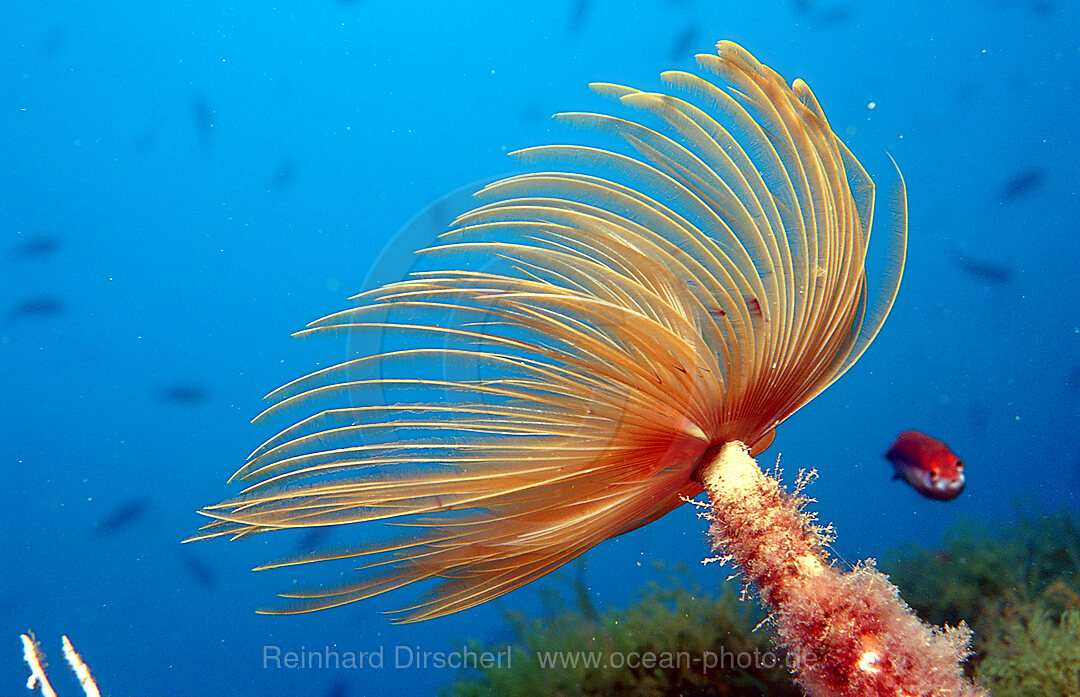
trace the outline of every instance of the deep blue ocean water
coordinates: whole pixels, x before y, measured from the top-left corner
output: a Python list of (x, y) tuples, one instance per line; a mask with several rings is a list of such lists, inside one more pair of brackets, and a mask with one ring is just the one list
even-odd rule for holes
[[(272, 540), (179, 544), (201, 524), (195, 510), (236, 492), (224, 481), (273, 430), (248, 423), (273, 388), (340, 356), (340, 343), (291, 339), (309, 321), (339, 309), (362, 286), (378, 253), (411, 217), (448, 191), (513, 170), (507, 151), (535, 144), (588, 140), (546, 118), (559, 110), (614, 109), (587, 90), (590, 80), (660, 88), (659, 71), (690, 68), (720, 38), (736, 40), (788, 79), (806, 78), (837, 131), (872, 172), (887, 182), (894, 155), (908, 183), (911, 218), (908, 266), (897, 304), (876, 343), (844, 378), (783, 425), (765, 460), (781, 459), (789, 480), (799, 468), (817, 468), (814, 508), (838, 529), (837, 552), (849, 560), (880, 556), (901, 543), (934, 544), (945, 527), (962, 518), (1009, 521), (1019, 506), (1037, 512), (1080, 507), (1080, 455), (1076, 442), (1080, 404), (1079, 143), (1080, 13), (1064, 0), (969, 0), (950, 3), (759, 2), (569, 0), (465, 3), (313, 0), (281, 3), (7, 3), (0, 31), (0, 458), (3, 486), (0, 533), (0, 694), (20, 694), (25, 676), (17, 634), (33, 628), (52, 660), (54, 683), (63, 695), (79, 693), (59, 654), (60, 634), (70, 634), (108, 695), (325, 695), (427, 694), (455, 679), (454, 671), (389, 666), (397, 646), (450, 651), (467, 638), (506, 640), (505, 609), (539, 610), (539, 587), (566, 587), (569, 570), (466, 613), (416, 625), (394, 626), (380, 612), (403, 604), (408, 593), (294, 618), (254, 614), (293, 581), (292, 571), (249, 572), (282, 551)], [(728, 571), (695, 563), (707, 555), (703, 521), (686, 505), (659, 521), (601, 545), (586, 556), (585, 578), (598, 604), (619, 606), (656, 575), (652, 561), (687, 562), (707, 587), (724, 583)], [(968, 490), (950, 503), (930, 502), (896, 481), (882, 455), (899, 430), (921, 429), (948, 442), (967, 464)], [(288, 670), (263, 666), (266, 648), (387, 652), (384, 669)]]

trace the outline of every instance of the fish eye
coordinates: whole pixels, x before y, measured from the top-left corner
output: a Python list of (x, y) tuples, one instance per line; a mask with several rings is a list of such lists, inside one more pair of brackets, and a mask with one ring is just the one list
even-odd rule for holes
[(962, 470), (963, 469), (963, 465), (962, 461), (958, 460), (957, 459), (956, 465), (955, 465), (958, 470)]

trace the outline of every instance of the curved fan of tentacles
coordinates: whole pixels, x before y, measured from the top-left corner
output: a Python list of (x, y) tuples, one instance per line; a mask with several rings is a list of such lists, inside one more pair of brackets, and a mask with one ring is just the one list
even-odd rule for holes
[(559, 114), (556, 119), (623, 139), (626, 153), (571, 144), (530, 148), (515, 154), (527, 163), (547, 162), (550, 169), (500, 180), (478, 192), (479, 206), (457, 219), (438, 245), (422, 251), (446, 270), (419, 273), (355, 297), (355, 307), (314, 322), (304, 333), (343, 331), (378, 336), (382, 348), (299, 379), (274, 392), (268, 414), (301, 410), (299, 420), (259, 447), (233, 478), (249, 486), (235, 498), (202, 511), (213, 519), (200, 537), (385, 521), (405, 526), (401, 537), (379, 538), (356, 548), (277, 562), (261, 568), (356, 557), (361, 570), (345, 586), (285, 594), (291, 612), (333, 607), (428, 579), (438, 582), (418, 604), (402, 609), (401, 622), (433, 618), (477, 605), (535, 580), (606, 539), (654, 520), (702, 490), (694, 469), (706, 449), (731, 440), (767, 447), (777, 426), (852, 366), (878, 332), (898, 287), (907, 228), (902, 189), (888, 239), (893, 258), (880, 286), (872, 292), (865, 273), (875, 188), (864, 168), (834, 134), (810, 88), (799, 79), (791, 86), (736, 44), (721, 42), (717, 54), (697, 56), (706, 78), (680, 71), (661, 75), (671, 94), (596, 83), (593, 89), (619, 102), (626, 117), (587, 113)]

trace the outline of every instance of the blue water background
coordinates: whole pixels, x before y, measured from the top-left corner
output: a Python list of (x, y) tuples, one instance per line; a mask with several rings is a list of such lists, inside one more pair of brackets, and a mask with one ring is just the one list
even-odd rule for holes
[[(765, 461), (781, 455), (788, 480), (801, 468), (817, 468), (814, 508), (839, 531), (835, 549), (847, 560), (880, 556), (901, 543), (931, 544), (957, 519), (1010, 520), (1018, 505), (1036, 512), (1080, 505), (1080, 456), (1076, 443), (1080, 382), (1078, 104), (1080, 100), (1080, 14), (1064, 0), (885, 3), (648, 1), (416, 2), (310, 0), (278, 3), (6, 2), (0, 29), (0, 436), (3, 502), (0, 508), (0, 694), (18, 694), (25, 678), (17, 635), (32, 628), (44, 644), (61, 694), (79, 693), (60, 660), (59, 637), (69, 633), (108, 693), (117, 695), (426, 694), (454, 679), (454, 671), (391, 666), (396, 646), (452, 651), (465, 637), (507, 641), (504, 609), (538, 612), (540, 587), (567, 588), (565, 571), (469, 612), (418, 625), (394, 626), (380, 613), (409, 601), (408, 592), (317, 614), (283, 618), (254, 615), (298, 575), (288, 570), (253, 574), (248, 570), (284, 551), (271, 539), (179, 545), (201, 523), (194, 510), (236, 492), (225, 480), (272, 430), (248, 425), (269, 390), (343, 354), (340, 344), (290, 339), (306, 322), (344, 307), (395, 230), (444, 192), (511, 170), (507, 151), (534, 144), (588, 140), (546, 118), (559, 110), (616, 109), (587, 91), (596, 79), (656, 90), (661, 69), (686, 69), (719, 38), (737, 40), (786, 77), (807, 79), (837, 131), (881, 182), (891, 177), (890, 151), (908, 180), (911, 212), (910, 257), (899, 301), (877, 342), (848, 375), (784, 425)], [(656, 573), (653, 561), (687, 562), (707, 588), (723, 585), (728, 571), (696, 563), (707, 555), (703, 521), (685, 506), (649, 526), (601, 545), (586, 556), (585, 580), (599, 605), (623, 605)], [(968, 491), (951, 503), (930, 502), (896, 481), (881, 455), (898, 432), (913, 427), (946, 440), (968, 465)], [(265, 669), (262, 654), (268, 644), (290, 650), (386, 651), (385, 668), (346, 671)], [(126, 506), (131, 520), (102, 531), (103, 522)]]

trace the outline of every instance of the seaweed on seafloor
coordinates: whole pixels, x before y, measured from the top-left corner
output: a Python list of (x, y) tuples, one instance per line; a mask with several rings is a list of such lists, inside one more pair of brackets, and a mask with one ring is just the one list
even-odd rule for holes
[(1000, 635), (988, 638), (986, 655), (978, 666), (978, 674), (981, 682), (991, 688), (994, 697), (1074, 697), (1080, 694), (1080, 610), (1068, 609), (1055, 619), (1046, 608), (1037, 608), (1030, 614), (1023, 614), (1016, 617), (1007, 636)]
[(1038, 517), (1021, 517), (1006, 530), (994, 531), (987, 525), (966, 520), (946, 531), (941, 549), (906, 547), (880, 565), (902, 592), (905, 600), (930, 622), (954, 624), (962, 619), (974, 628), (976, 654), (1004, 616), (1007, 608), (1033, 604), (1043, 605), (1055, 620), (1067, 608), (1080, 608), (1080, 528), (1074, 515), (1064, 512)]
[(906, 548), (881, 565), (921, 617), (933, 622), (967, 621), (974, 631), (973, 650), (967, 669), (997, 697), (1074, 697), (1080, 694), (1080, 526), (1074, 513), (1064, 512), (1036, 517), (1022, 516), (1004, 530), (994, 531), (984, 524), (965, 522), (947, 531), (942, 549)]
[[(668, 571), (666, 583), (650, 582), (627, 609), (600, 609), (581, 599), (590, 597), (579, 573), (572, 582), (573, 605), (550, 594), (546, 616), (530, 618), (519, 612), (506, 613), (513, 633), (511, 665), (471, 671), (444, 692), (445, 697), (471, 697), (475, 695), (607, 695), (725, 697), (794, 697), (801, 694), (791, 681), (784, 655), (773, 648), (767, 633), (756, 630), (766, 617), (757, 602), (742, 602), (735, 591), (725, 590), (716, 595), (705, 593), (682, 565)], [(483, 651), (485, 647), (473, 643), (472, 649)], [(550, 659), (555, 665), (542, 664)]]

